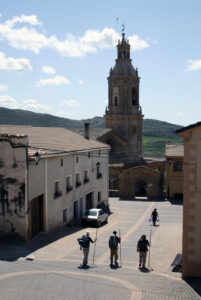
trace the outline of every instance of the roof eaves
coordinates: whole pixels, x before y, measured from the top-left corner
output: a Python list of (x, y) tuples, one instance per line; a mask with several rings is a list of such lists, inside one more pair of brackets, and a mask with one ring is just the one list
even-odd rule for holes
[(201, 126), (201, 122), (197, 122), (197, 123), (192, 124), (188, 126), (184, 127), (181, 128), (176, 130), (175, 132), (178, 133), (183, 132), (190, 129), (200, 126)]

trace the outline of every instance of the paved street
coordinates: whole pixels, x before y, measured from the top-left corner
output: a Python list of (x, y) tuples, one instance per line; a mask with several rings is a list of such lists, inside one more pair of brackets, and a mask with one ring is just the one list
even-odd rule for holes
[[(95, 255), (95, 264), (93, 265), (94, 246), (91, 245), (89, 261), (90, 269), (79, 269), (83, 256), (76, 239), (82, 236), (88, 228), (93, 239), (96, 233), (97, 228), (66, 227), (49, 234), (41, 234), (30, 242), (23, 246), (20, 242), (13, 243), (0, 243), (0, 299), (8, 300), (13, 299), (19, 300), (24, 299), (77, 299), (125, 299), (201, 299), (197, 292), (188, 284), (180, 278), (182, 274), (172, 271), (171, 264), (177, 253), (181, 253), (182, 231), (182, 205), (172, 204), (168, 201), (154, 202), (143, 200), (134, 201), (130, 200), (120, 200), (116, 198), (110, 198), (110, 206), (112, 213), (109, 218), (109, 223), (98, 228), (98, 237)], [(109, 235), (116, 229), (119, 233), (119, 228), (121, 233), (122, 241), (121, 249), (122, 267), (115, 269), (110, 268), (108, 244)], [(146, 234), (148, 238), (152, 237), (152, 242), (150, 256), (150, 267), (143, 271), (138, 269), (138, 254), (136, 250), (137, 241), (142, 234)], [(160, 220), (160, 225), (154, 227), (147, 221), (154, 207), (158, 209)]]

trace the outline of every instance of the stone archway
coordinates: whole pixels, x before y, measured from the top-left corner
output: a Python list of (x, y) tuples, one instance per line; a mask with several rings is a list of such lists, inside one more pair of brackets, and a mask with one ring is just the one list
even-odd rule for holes
[(135, 185), (135, 196), (147, 196), (147, 192), (146, 190), (147, 186), (146, 182), (142, 180), (138, 180)]

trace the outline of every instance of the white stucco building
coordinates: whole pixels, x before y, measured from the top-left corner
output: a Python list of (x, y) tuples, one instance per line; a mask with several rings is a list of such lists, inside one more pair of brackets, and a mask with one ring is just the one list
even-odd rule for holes
[(108, 204), (108, 163), (110, 146), (88, 138), (88, 131), (85, 132), (85, 137), (63, 128), (16, 126), (0, 126), (0, 230), (8, 232), (17, 232), (22, 238), (27, 239), (31, 238), (41, 231), (50, 231), (75, 219), (79, 219), (87, 208), (96, 207), (101, 203)]

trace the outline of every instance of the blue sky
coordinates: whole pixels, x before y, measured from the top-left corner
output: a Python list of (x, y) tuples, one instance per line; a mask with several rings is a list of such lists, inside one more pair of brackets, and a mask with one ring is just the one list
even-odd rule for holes
[(64, 0), (32, 0), (26, 1), (1, 0), (0, 13), (0, 106), (10, 108), (16, 108), (51, 114), (74, 119), (83, 119), (98, 116), (103, 116), (108, 98), (108, 90), (107, 79), (110, 68), (114, 66), (116, 57), (116, 43), (121, 33), (121, 23), (126, 25), (125, 33), (130, 42), (132, 50), (131, 54), (133, 66), (138, 69), (141, 78), (140, 89), (140, 101), (144, 118), (151, 118), (165, 121), (176, 124), (187, 125), (200, 121), (201, 103), (201, 0), (126, 0), (122, 1), (116, 0), (99, 1), (93, 0), (76, 0), (72, 1)]

